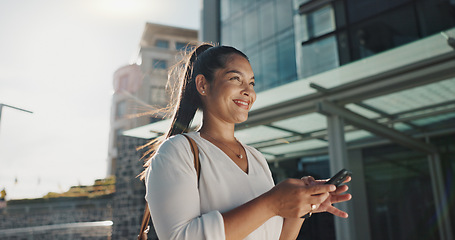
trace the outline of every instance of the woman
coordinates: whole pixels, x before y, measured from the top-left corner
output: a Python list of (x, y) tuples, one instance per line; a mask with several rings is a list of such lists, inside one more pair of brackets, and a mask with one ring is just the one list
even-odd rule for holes
[[(347, 186), (335, 187), (309, 177), (298, 179), (288, 179), (275, 186), (265, 158), (256, 149), (242, 144), (234, 136), (234, 124), (247, 121), (248, 113), (256, 99), (254, 88), (255, 81), (253, 72), (247, 57), (243, 53), (232, 47), (202, 44), (192, 52), (182, 75), (180, 93), (172, 123), (165, 140), (154, 153), (153, 157), (147, 162), (147, 168), (142, 175), (146, 180), (146, 196), (155, 229), (160, 239), (295, 239), (304, 220), (304, 214), (327, 211), (341, 217), (347, 217), (346, 213), (335, 208), (330, 204), (349, 200), (351, 196), (347, 194), (339, 195), (347, 190)], [(193, 164), (193, 157), (188, 140), (180, 134), (187, 132), (197, 108), (203, 111), (203, 125), (197, 132), (187, 133), (198, 145), (201, 168), (199, 180)]]

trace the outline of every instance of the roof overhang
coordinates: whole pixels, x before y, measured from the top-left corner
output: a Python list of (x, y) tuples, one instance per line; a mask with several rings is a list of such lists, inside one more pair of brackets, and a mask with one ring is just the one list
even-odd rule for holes
[[(446, 42), (445, 38), (437, 34), (385, 52), (340, 67), (326, 72), (258, 93), (256, 102), (250, 113), (247, 121), (237, 125), (235, 134), (240, 140), (257, 148), (270, 160), (280, 160), (327, 152), (327, 124), (325, 115), (334, 113), (326, 110), (328, 105), (346, 116), (358, 115), (362, 118), (361, 122), (346, 121), (345, 138), (349, 147), (375, 142), (391, 141), (426, 152), (433, 151), (432, 147), (413, 138), (426, 134), (455, 132), (455, 115), (455, 51)], [(170, 119), (125, 131), (124, 135), (146, 138), (153, 138), (165, 132), (170, 124)], [(390, 128), (389, 135), (380, 135), (371, 128), (365, 127), (369, 124), (374, 125), (376, 129)], [(192, 126), (200, 124), (201, 118), (200, 113)], [(446, 32), (450, 35), (455, 35), (455, 29)]]

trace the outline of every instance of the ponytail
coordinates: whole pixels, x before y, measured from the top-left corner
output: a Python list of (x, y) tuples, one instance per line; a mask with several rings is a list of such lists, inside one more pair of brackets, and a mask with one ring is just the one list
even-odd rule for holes
[[(234, 54), (238, 54), (248, 60), (247, 56), (240, 51), (232, 47), (226, 46), (214, 46), (210, 44), (204, 43), (193, 50), (186, 59), (186, 62), (183, 70), (178, 78), (180, 84), (178, 88), (177, 96), (173, 95), (171, 102), (175, 106), (167, 109), (173, 109), (172, 123), (167, 133), (161, 137), (152, 140), (148, 143), (138, 148), (140, 150), (149, 147), (142, 157), (148, 158), (144, 166), (148, 168), (155, 151), (164, 140), (172, 136), (183, 133), (188, 132), (197, 110), (203, 107), (201, 99), (196, 87), (195, 79), (197, 75), (202, 74), (206, 78), (209, 83), (213, 81), (216, 70), (224, 67), (229, 55)], [(146, 171), (145, 169), (139, 176), (141, 180), (144, 180)], [(177, 64), (174, 72), (179, 65)]]
[(167, 134), (167, 138), (171, 137), (171, 136), (183, 133), (188, 131), (193, 120), (196, 112), (201, 106), (201, 100), (196, 88), (195, 78), (198, 73), (194, 69), (195, 63), (198, 59), (198, 56), (202, 54), (205, 51), (214, 46), (207, 44), (202, 44), (193, 51), (190, 56), (186, 64), (185, 69), (181, 83), (180, 91), (179, 96), (177, 101), (178, 103), (175, 110), (175, 115), (174, 113), (172, 124)]

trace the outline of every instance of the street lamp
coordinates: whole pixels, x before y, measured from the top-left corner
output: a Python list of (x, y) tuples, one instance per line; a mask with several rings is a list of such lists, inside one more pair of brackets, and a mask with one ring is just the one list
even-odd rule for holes
[(5, 104), (1, 104), (0, 102), (0, 127), (1, 125), (1, 121), (2, 111), (3, 107), (7, 107), (22, 111), (30, 113), (34, 113), (33, 112), (23, 109), (9, 105)]

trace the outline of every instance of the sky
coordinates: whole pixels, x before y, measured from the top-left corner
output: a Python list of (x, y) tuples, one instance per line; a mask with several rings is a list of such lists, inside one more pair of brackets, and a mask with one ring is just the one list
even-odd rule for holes
[(49, 192), (63, 192), (75, 185), (92, 185), (95, 179), (105, 178), (107, 173), (107, 159), (113, 74), (117, 69), (134, 61), (145, 24), (149, 22), (199, 30), (200, 22), (200, 0), (20, 0), (0, 0), (0, 103), (10, 105), (34, 112), (30, 113), (3, 107), (0, 125), (0, 190), (5, 188), (7, 194), (6, 199), (38, 198)]

